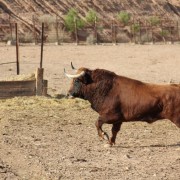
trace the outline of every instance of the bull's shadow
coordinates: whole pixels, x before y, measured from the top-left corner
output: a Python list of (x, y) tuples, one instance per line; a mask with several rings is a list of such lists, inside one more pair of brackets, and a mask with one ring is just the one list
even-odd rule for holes
[(134, 145), (130, 146), (118, 145), (116, 145), (113, 147), (120, 148), (148, 148), (152, 147), (156, 148), (157, 146), (157, 148), (162, 147), (180, 147), (180, 142), (172, 144), (166, 144), (168, 145), (164, 144), (158, 144), (152, 145), (154, 144), (150, 145), (138, 145), (132, 146)]

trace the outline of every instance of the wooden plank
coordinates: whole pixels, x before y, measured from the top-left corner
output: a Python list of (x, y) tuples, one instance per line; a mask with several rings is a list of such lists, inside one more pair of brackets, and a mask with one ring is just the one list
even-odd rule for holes
[(0, 96), (0, 99), (4, 99), (17, 97), (28, 96), (28, 97), (31, 96), (35, 96), (35, 94), (31, 93), (27, 93), (23, 94), (15, 94), (17, 95), (11, 94)]
[(35, 86), (33, 89), (33, 87), (31, 88), (16, 88), (2, 89), (1, 88), (0, 93), (5, 93), (18, 92), (29, 92), (30, 91), (35, 92), (36, 90)]
[(36, 78), (36, 94), (37, 96), (41, 96), (43, 91), (43, 77), (44, 69), (43, 68), (39, 68), (37, 69)]
[(28, 80), (24, 81), (0, 81), (0, 91), (1, 89), (14, 88), (29, 88), (36, 87), (36, 80)]
[(18, 96), (32, 96), (36, 95), (36, 80), (27, 80), (25, 81), (1, 81), (0, 84), (0, 96), (1, 100), (3, 98), (8, 98)]
[(47, 80), (43, 80), (43, 90), (42, 94), (43, 96), (47, 96), (47, 92), (48, 82)]
[(0, 91), (0, 97), (8, 97), (23, 96), (32, 96), (36, 94), (36, 93), (35, 89), (24, 88), (22, 89), (10, 89), (9, 91), (5, 91), (4, 89), (4, 91)]

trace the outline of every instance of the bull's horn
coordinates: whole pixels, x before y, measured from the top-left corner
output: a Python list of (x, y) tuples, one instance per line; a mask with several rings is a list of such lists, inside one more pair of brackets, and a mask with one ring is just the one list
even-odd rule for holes
[(77, 70), (73, 65), (71, 61), (71, 67), (73, 70)]
[(76, 78), (78, 78), (84, 75), (85, 73), (85, 71), (83, 71), (78, 74), (73, 75), (69, 74), (66, 73), (65, 68), (64, 69), (64, 73), (67, 77), (71, 79)]

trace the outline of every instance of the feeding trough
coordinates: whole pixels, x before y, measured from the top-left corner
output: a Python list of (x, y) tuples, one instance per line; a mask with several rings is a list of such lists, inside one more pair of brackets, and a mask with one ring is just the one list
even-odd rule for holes
[(35, 74), (27, 75), (19, 75), (11, 77), (8, 78), (0, 81), (0, 98), (11, 98), (17, 96), (36, 96), (34, 95), (42, 96), (42, 95), (46, 96), (47, 94), (47, 85), (48, 81), (43, 79), (43, 69), (39, 68), (41, 69), (38, 68)]

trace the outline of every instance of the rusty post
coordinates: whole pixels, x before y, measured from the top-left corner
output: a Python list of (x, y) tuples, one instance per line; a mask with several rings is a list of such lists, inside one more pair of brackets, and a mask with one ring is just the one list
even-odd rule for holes
[(19, 24), (15, 23), (16, 37), (16, 60), (17, 70), (17, 74), (18, 76), (20, 72), (18, 71), (20, 71), (19, 68), (19, 43), (18, 30), (18, 25)]
[(57, 43), (59, 46), (59, 30), (58, 32), (59, 25), (58, 20), (58, 16), (56, 14), (56, 33)]
[(115, 28), (114, 21), (113, 19), (111, 24), (112, 38), (112, 43), (115, 44), (116, 43), (115, 40)]
[(114, 24), (114, 42), (115, 46), (117, 42), (117, 26), (118, 25)]
[(42, 68), (43, 58), (43, 53), (44, 39), (44, 23), (42, 23), (42, 27), (41, 38), (41, 55), (40, 64), (40, 68)]
[(133, 18), (133, 35), (134, 43), (136, 43), (135, 34), (135, 29), (134, 28), (135, 24), (134, 15)]
[(173, 38), (173, 26), (170, 26), (170, 31), (171, 43), (173, 44), (174, 43)]
[(96, 43), (98, 43), (97, 32), (97, 17), (95, 17), (94, 26), (94, 38)]
[(141, 34), (142, 34), (141, 29), (141, 24), (140, 20), (138, 21), (139, 27), (139, 39), (140, 45), (142, 43)]
[(37, 40), (36, 31), (35, 22), (35, 18), (33, 14), (32, 18), (33, 24), (33, 31), (34, 39), (34, 43), (37, 44)]
[(179, 23), (177, 19), (177, 30), (178, 42), (180, 40), (179, 27)]
[(75, 34), (76, 41), (76, 45), (78, 45), (78, 40), (77, 27), (77, 20), (78, 19), (74, 18), (74, 22)]
[[(11, 16), (9, 15), (9, 25), (10, 25), (11, 41), (13, 40), (13, 35), (12, 35), (12, 24), (11, 24)], [(11, 42), (12, 43), (12, 42)]]
[(152, 42), (154, 45), (154, 41), (153, 32), (153, 28), (152, 23), (150, 24), (151, 28), (152, 38)]
[(133, 41), (133, 34), (132, 25), (132, 21), (130, 24), (130, 38), (131, 44)]

